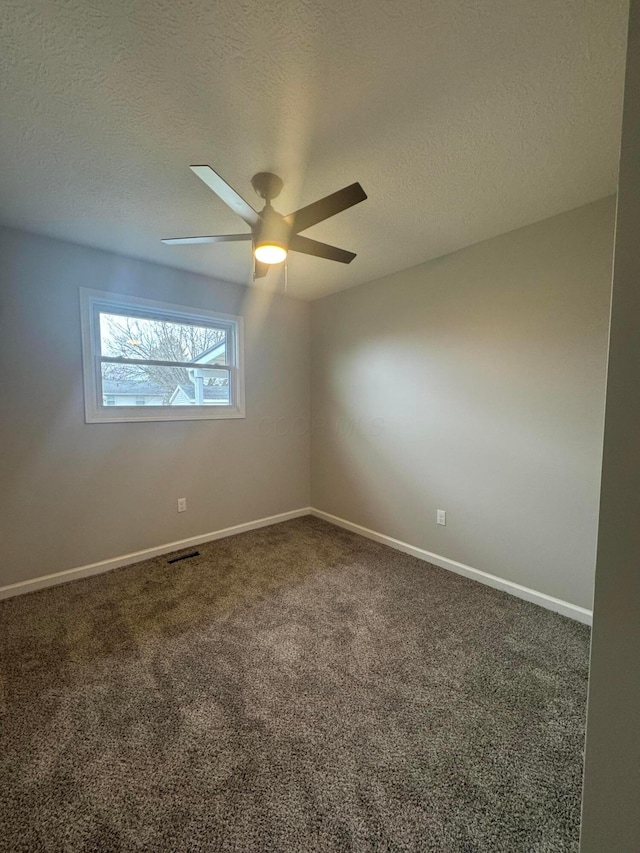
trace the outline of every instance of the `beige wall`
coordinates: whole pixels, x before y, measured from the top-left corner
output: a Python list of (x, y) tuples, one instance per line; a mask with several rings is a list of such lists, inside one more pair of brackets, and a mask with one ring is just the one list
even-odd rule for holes
[(601, 498), (587, 727), (584, 800), (581, 853), (638, 853), (640, 849), (640, 2), (633, 0), (628, 47), (614, 272)]
[[(276, 429), (278, 417), (290, 424), (305, 422), (309, 415), (308, 328), (309, 306), (302, 302), (119, 256), (6, 229), (0, 229), (0, 365), (1, 413), (0, 496), (1, 586), (306, 506), (309, 502), (308, 432), (303, 429)], [(84, 424), (78, 288), (82, 286), (128, 293), (158, 300), (245, 315), (246, 419), (201, 422)], [(188, 498), (188, 512), (177, 515), (176, 498)]]
[[(312, 304), (312, 506), (347, 520), (582, 607), (591, 608), (594, 574), (615, 200), (610, 198), (513, 232), (406, 271), (322, 299)], [(447, 510), (447, 527), (435, 525), (437, 508)]]

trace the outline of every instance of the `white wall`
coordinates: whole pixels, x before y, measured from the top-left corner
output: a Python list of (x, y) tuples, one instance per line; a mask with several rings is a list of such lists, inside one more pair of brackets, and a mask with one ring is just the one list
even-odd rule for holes
[(638, 853), (640, 849), (640, 147), (640, 1), (632, 0), (628, 47), (615, 252), (600, 515), (587, 724), (585, 775), (581, 853)]
[[(303, 302), (91, 249), (0, 228), (0, 539), (3, 557), (0, 566), (0, 586), (76, 567), (309, 505), (309, 431), (274, 429), (278, 417), (289, 423), (306, 422), (309, 414), (309, 306)], [(78, 288), (82, 286), (127, 293), (163, 301), (245, 315), (246, 419), (232, 420), (97, 424), (84, 424)], [(177, 515), (176, 498), (188, 498), (188, 512)]]
[[(374, 282), (321, 299), (312, 304), (312, 506), (429, 551), (585, 608), (591, 608), (594, 576), (615, 200), (609, 198)], [(447, 527), (435, 524), (436, 508), (447, 510)]]

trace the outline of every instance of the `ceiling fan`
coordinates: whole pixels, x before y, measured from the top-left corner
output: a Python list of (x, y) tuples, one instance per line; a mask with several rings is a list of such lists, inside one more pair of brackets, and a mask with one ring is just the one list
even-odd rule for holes
[(257, 194), (266, 201), (264, 207), (259, 213), (250, 205), (208, 165), (193, 165), (189, 168), (223, 201), (252, 228), (249, 233), (173, 238), (166, 238), (161, 241), (168, 245), (175, 245), (243, 241), (252, 241), (254, 256), (254, 279), (267, 275), (270, 265), (286, 260), (288, 250), (349, 264), (356, 257), (354, 253), (302, 236), (300, 232), (366, 199), (367, 195), (359, 183), (354, 183), (284, 217), (272, 207), (271, 200), (279, 195), (283, 185), (282, 179), (273, 173), (261, 172), (253, 176), (251, 183)]

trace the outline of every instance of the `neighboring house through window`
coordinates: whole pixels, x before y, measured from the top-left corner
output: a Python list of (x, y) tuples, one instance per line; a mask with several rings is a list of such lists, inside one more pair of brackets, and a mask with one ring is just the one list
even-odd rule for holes
[(244, 392), (242, 350), (242, 321), (240, 317), (157, 302), (113, 293), (81, 289), (81, 305), (85, 406), (85, 418), (88, 423), (97, 422), (147, 420), (172, 420), (244, 417)]

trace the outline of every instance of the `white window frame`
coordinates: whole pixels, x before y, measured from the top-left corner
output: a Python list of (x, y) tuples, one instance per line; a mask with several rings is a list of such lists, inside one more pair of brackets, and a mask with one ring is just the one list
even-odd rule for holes
[[(80, 288), (80, 302), (85, 413), (85, 423), (129, 422), (142, 421), (174, 421), (245, 418), (243, 339), (243, 318), (238, 316), (155, 301), (120, 293)], [(227, 335), (227, 368), (229, 373), (230, 405), (152, 406), (108, 406), (103, 403), (99, 318), (100, 311), (119, 313), (130, 311), (135, 315), (172, 321), (210, 324), (226, 330)]]

